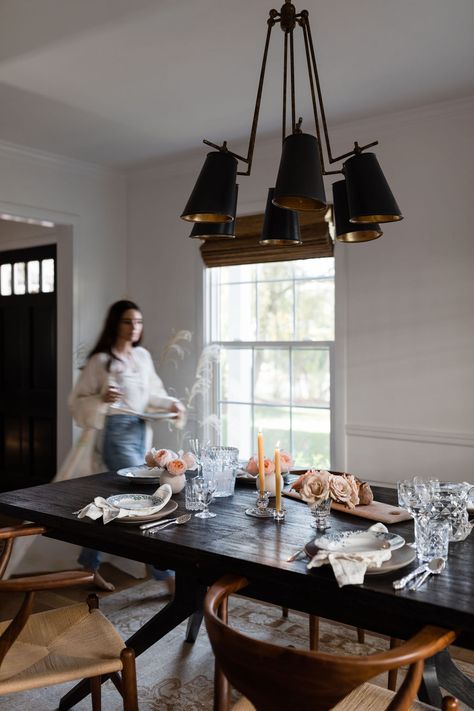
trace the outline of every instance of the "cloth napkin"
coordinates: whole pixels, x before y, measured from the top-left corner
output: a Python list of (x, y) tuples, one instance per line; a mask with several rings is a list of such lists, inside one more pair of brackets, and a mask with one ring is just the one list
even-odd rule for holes
[[(387, 560), (391, 558), (392, 553), (390, 548), (379, 550), (349, 553), (320, 550), (316, 554), (308, 564), (308, 569), (321, 566), (328, 563), (332, 566), (335, 577), (339, 587), (350, 584), (363, 584), (365, 573), (368, 568), (378, 568)], [(388, 529), (381, 523), (376, 523), (367, 530), (378, 532), (388, 532)]]
[[(103, 516), (103, 523), (106, 524), (117, 518), (139, 516), (144, 515), (138, 510), (134, 510), (119, 508), (110, 505), (105, 498), (98, 496), (90, 503), (78, 511), (73, 512), (80, 518), (88, 517), (95, 521)], [(169, 484), (164, 484), (155, 491), (153, 495), (162, 498), (162, 503), (154, 508), (157, 513), (160, 510), (167, 504), (171, 497), (172, 491)]]

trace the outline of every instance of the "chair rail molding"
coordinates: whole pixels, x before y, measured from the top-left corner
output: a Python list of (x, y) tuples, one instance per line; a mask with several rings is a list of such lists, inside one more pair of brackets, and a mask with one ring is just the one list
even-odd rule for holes
[(446, 432), (431, 430), (411, 429), (392, 427), (384, 427), (372, 425), (365, 425), (347, 424), (345, 428), (346, 435), (352, 437), (362, 437), (376, 439), (382, 439), (428, 443), (439, 445), (447, 445), (465, 447), (474, 447), (474, 433), (458, 432)]

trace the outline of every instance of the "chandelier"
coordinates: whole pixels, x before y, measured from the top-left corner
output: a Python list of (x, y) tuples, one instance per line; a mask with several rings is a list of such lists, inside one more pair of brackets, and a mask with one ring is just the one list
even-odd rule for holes
[[(270, 10), (247, 156), (240, 155), (230, 150), (225, 140), (220, 146), (207, 140), (202, 141), (215, 150), (208, 153), (191, 195), (181, 216), (184, 220), (196, 223), (190, 237), (201, 239), (233, 238), (238, 188), (236, 181), (238, 175), (249, 176), (251, 171), (271, 33), (275, 25), (279, 24), (284, 34), (282, 90), (282, 152), (275, 186), (269, 189), (261, 240), (261, 244), (301, 244), (298, 217), (298, 211), (327, 211), (327, 204), (323, 176), (339, 175), (343, 178), (333, 183), (333, 205), (336, 239), (343, 242), (363, 242), (381, 237), (380, 223), (399, 221), (402, 215), (374, 153), (365, 151), (377, 145), (378, 140), (361, 146), (355, 140), (353, 149), (341, 155), (333, 157), (311, 31), (308, 10), (297, 13), (290, 0), (286, 0), (280, 11)], [(304, 47), (304, 53), (316, 135), (302, 131), (303, 119), (296, 114), (294, 30), (301, 28)], [(342, 168), (331, 170), (327, 169), (342, 161)]]

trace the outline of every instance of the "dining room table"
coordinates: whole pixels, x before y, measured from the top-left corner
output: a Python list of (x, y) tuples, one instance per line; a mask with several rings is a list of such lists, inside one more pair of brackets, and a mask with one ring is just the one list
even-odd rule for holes
[[(249, 516), (244, 512), (255, 504), (256, 488), (237, 484), (233, 496), (217, 499), (211, 505), (215, 518), (203, 519), (192, 516), (187, 523), (155, 532), (141, 530), (138, 525), (125, 524), (118, 519), (104, 525), (101, 519), (79, 518), (75, 513), (98, 496), (104, 497), (131, 492), (131, 484), (111, 471), (97, 475), (41, 485), (0, 494), (0, 513), (16, 519), (44, 525), (48, 537), (99, 550), (176, 571), (176, 591), (173, 598), (126, 641), (138, 656), (184, 620), (188, 620), (186, 641), (194, 642), (202, 621), (202, 604), (208, 586), (224, 574), (232, 573), (247, 577), (249, 584), (241, 593), (254, 599), (326, 618), (399, 639), (406, 639), (425, 625), (433, 624), (458, 631), (456, 646), (474, 651), (474, 535), (450, 545), (448, 561), (441, 575), (433, 576), (418, 590), (394, 590), (392, 582), (417, 567), (416, 560), (402, 568), (381, 574), (366, 574), (363, 584), (339, 587), (329, 564), (308, 570), (306, 557), (287, 560), (314, 538), (309, 506), (290, 497), (284, 499), (286, 514), (283, 522)], [(419, 697), (437, 707), (441, 707), (441, 686), (474, 709), (474, 682), (461, 672), (446, 649), (427, 662)], [(331, 532), (367, 529), (371, 523), (345, 511), (332, 511), (330, 518)], [(70, 708), (89, 692), (88, 685), (82, 682), (61, 698), (60, 711)], [(397, 493), (393, 488), (374, 486), (375, 500), (391, 505), (397, 505)], [(413, 520), (391, 524), (389, 530), (403, 537), (407, 543), (413, 542)], [(186, 513), (183, 492), (173, 497), (178, 505), (175, 516)], [(132, 489), (149, 494), (155, 490), (156, 484), (143, 484)]]

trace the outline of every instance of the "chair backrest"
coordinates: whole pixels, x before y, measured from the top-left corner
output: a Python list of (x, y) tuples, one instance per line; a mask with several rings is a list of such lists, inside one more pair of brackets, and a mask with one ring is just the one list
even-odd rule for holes
[(454, 632), (431, 626), (423, 628), (419, 633), (400, 646), (388, 651), (368, 656), (339, 656), (278, 646), (251, 638), (232, 628), (223, 619), (222, 610), (226, 610), (228, 596), (246, 586), (248, 582), (245, 578), (228, 575), (219, 580), (209, 589), (204, 603), (205, 621), (212, 647), (220, 668), (232, 685), (246, 696), (259, 711), (287, 711), (291, 707), (300, 711), (328, 711), (359, 685), (383, 672), (405, 665), (410, 665), (406, 678), (390, 707), (390, 711), (404, 711), (408, 709), (418, 690), (423, 670), (423, 661), (452, 643), (456, 636)]

